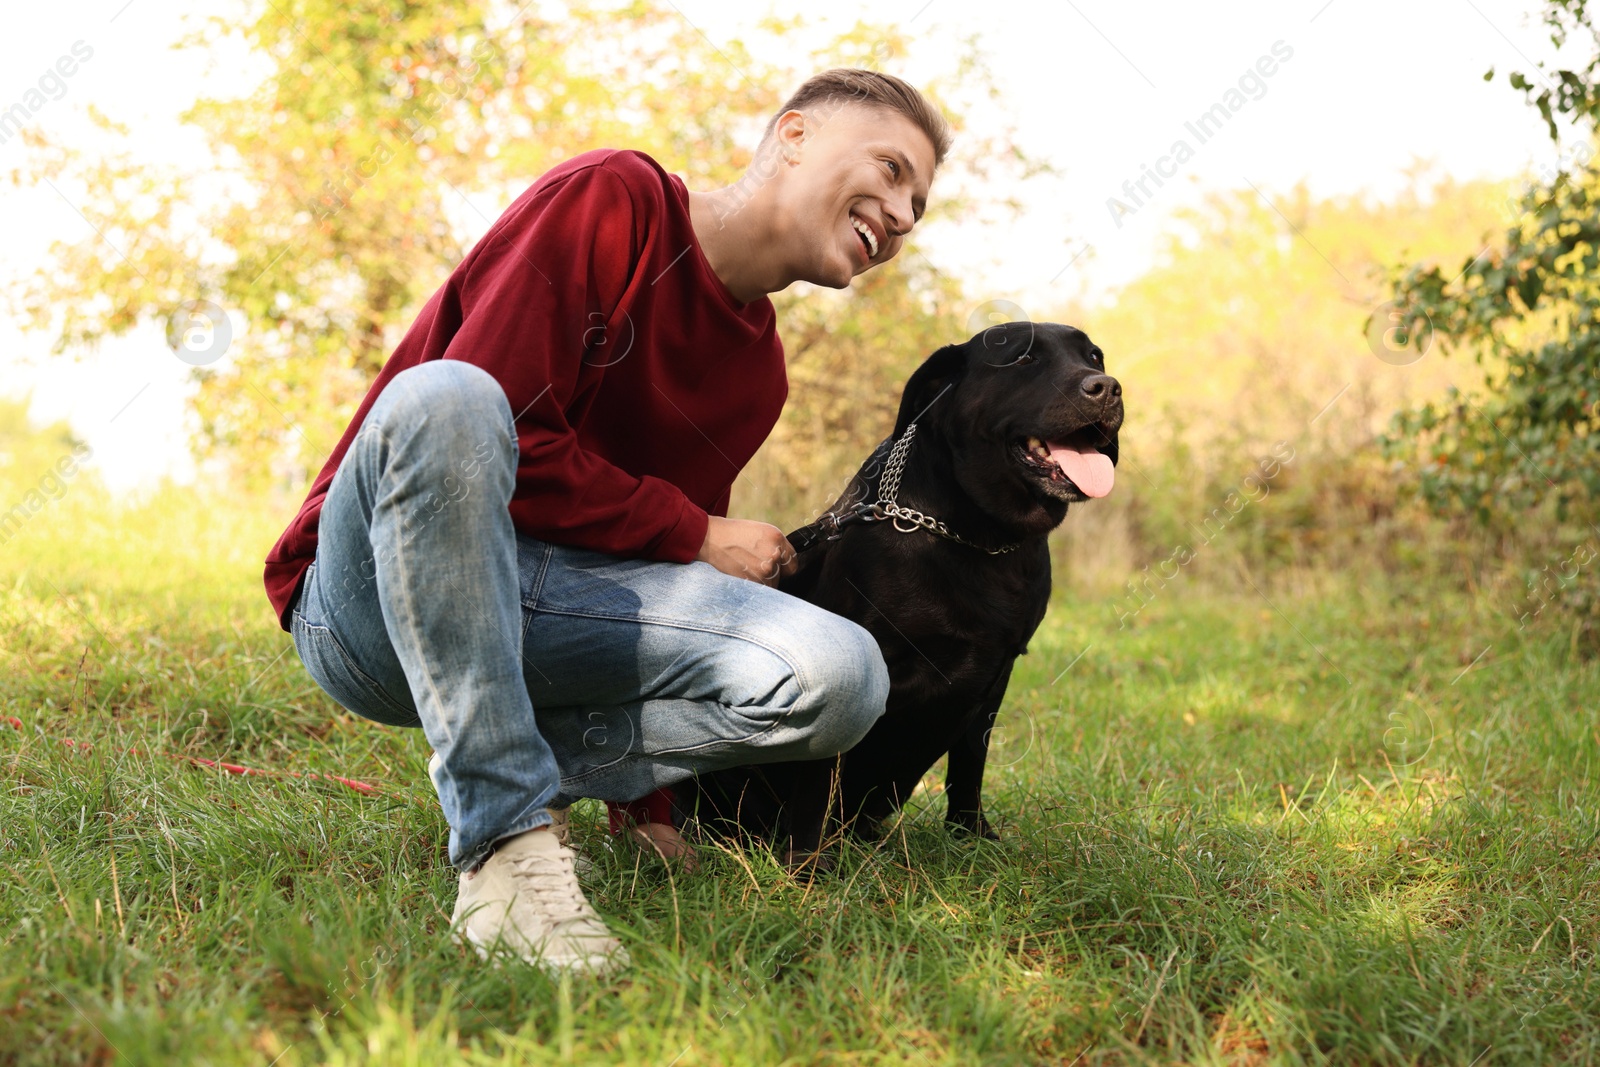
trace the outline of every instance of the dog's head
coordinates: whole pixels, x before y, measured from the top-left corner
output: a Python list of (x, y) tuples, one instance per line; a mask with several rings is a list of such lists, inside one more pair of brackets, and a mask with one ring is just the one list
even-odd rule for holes
[(1082, 331), (1067, 325), (1021, 321), (993, 326), (962, 343), (937, 350), (912, 376), (904, 390), (894, 432), (897, 438), (913, 420), (918, 423), (918, 440), (931, 436), (947, 445), (953, 475), (963, 491), (994, 519), (1019, 529), (1052, 528), (1064, 518), (1068, 504), (1106, 495), (1112, 488), (1123, 409), (1120, 383), (1105, 372), (1103, 352)]

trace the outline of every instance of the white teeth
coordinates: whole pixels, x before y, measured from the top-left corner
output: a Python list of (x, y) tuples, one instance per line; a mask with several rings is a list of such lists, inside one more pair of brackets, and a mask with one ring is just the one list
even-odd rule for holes
[(878, 243), (875, 235), (871, 228), (855, 216), (851, 215), (850, 220), (854, 228), (865, 237), (869, 246), (869, 257), (875, 257), (878, 253)]
[(1042, 458), (1049, 459), (1049, 454), (1048, 449), (1044, 442), (1038, 437), (1030, 437), (1028, 440), (1028, 448), (1030, 452)]

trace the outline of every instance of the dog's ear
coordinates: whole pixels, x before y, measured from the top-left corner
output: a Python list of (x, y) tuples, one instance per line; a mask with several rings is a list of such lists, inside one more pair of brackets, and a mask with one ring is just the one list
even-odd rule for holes
[[(893, 435), (898, 437), (910, 422), (921, 417), (945, 389), (953, 389), (965, 375), (968, 362), (968, 345), (964, 343), (942, 347), (929, 356), (913, 374), (904, 388)], [(947, 395), (940, 403), (949, 400)]]

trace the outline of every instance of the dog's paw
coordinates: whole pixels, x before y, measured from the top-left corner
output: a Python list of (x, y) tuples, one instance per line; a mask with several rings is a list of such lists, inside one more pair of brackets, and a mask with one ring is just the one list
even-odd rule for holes
[(798, 882), (809, 884), (818, 876), (832, 873), (835, 868), (835, 860), (829, 853), (822, 851), (810, 851), (800, 850), (790, 847), (785, 852), (782, 861), (782, 865), (787, 873)]
[(973, 836), (985, 840), (997, 842), (1001, 840), (1000, 835), (993, 828), (982, 813), (964, 813), (947, 817), (946, 822), (951, 832), (959, 837)]

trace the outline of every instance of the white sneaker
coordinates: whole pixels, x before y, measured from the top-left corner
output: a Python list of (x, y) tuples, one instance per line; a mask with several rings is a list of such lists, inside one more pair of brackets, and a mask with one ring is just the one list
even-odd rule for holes
[(573, 852), (561, 844), (556, 833), (541, 829), (528, 831), (502, 841), (484, 864), (471, 874), (462, 874), (452, 922), (457, 938), (473, 946), (485, 960), (496, 947), (504, 947), (527, 962), (555, 972), (602, 975), (628, 965), (628, 954), (588, 903), (576, 879)]

